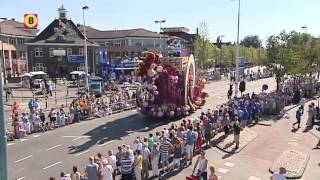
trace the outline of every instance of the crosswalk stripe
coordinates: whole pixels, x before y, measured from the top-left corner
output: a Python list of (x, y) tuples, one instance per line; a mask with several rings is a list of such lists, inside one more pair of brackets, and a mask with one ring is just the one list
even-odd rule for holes
[(224, 163), (224, 165), (228, 167), (232, 167), (236, 164), (229, 162)]
[(247, 179), (250, 180), (262, 180), (260, 178), (253, 176), (251, 176)]
[(229, 170), (228, 169), (220, 168), (216, 171), (221, 173), (223, 174), (226, 174)]

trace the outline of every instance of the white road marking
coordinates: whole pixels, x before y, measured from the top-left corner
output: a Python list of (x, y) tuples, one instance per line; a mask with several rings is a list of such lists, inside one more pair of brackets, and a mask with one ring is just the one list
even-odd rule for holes
[(291, 145), (296, 146), (299, 145), (295, 142), (289, 142), (288, 144)]
[(295, 136), (292, 138), (296, 139), (301, 138), (299, 136)]
[(38, 134), (32, 136), (35, 138), (41, 136)]
[(29, 140), (30, 139), (20, 139), (21, 143), (22, 142)]
[(62, 146), (62, 144), (60, 144), (55, 146), (54, 146), (47, 149), (45, 150), (48, 151), (49, 151), (58, 147)]
[(91, 137), (89, 136), (81, 136), (79, 137), (78, 137), (72, 140), (73, 141), (75, 141), (79, 139)]
[(233, 168), (235, 164), (230, 162), (226, 162), (225, 164), (224, 162), (224, 165), (231, 168), (232, 166)]
[(60, 162), (57, 162), (48, 166), (44, 167), (43, 170), (45, 170), (49, 168), (57, 165), (62, 163), (62, 161), (58, 161)]
[(64, 138), (72, 138), (85, 137), (92, 137), (90, 136), (61, 136)]
[(20, 177), (22, 178), (18, 178), (17, 180), (22, 180), (26, 178), (24, 177)]
[(223, 174), (226, 174), (229, 170), (228, 169), (220, 168), (216, 171), (221, 173)]
[(90, 151), (91, 150), (88, 150), (81, 152), (73, 156), (77, 156), (76, 157), (86, 153)]
[(32, 155), (30, 155), (28, 156), (15, 161), (15, 163), (17, 163), (32, 157)]
[(7, 146), (10, 146), (16, 144), (14, 143), (7, 143)]
[(251, 176), (247, 179), (250, 180), (262, 180), (260, 178), (253, 176)]
[(292, 142), (296, 142), (298, 140), (294, 139), (291, 139), (288, 141)]
[(113, 142), (113, 140), (109, 141), (105, 143), (98, 145), (101, 147), (109, 144)]

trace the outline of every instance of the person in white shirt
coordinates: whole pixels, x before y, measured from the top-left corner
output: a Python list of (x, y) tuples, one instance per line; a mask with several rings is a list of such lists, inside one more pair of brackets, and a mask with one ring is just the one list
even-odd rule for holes
[(284, 167), (280, 167), (279, 170), (279, 172), (274, 172), (272, 176), (271, 175), (270, 180), (286, 180), (285, 176), (286, 172), (286, 169)]
[(139, 138), (135, 138), (137, 139), (135, 140), (133, 146), (132, 144), (132, 148), (133, 152), (137, 152), (135, 151), (140, 150), (141, 152), (142, 148), (142, 144)]
[(113, 170), (112, 174), (113, 178), (114, 179), (115, 179), (117, 166), (116, 164), (117, 160), (116, 156), (114, 155), (112, 150), (109, 150), (108, 152), (108, 156), (106, 157), (108, 161), (108, 164), (112, 166)]
[(99, 179), (104, 180), (113, 180), (113, 174), (114, 170), (110, 164), (104, 164), (100, 170), (100, 174), (101, 178)]

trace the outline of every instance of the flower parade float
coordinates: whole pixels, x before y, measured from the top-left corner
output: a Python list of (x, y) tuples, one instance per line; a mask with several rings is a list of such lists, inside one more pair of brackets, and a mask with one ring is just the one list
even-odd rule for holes
[(143, 52), (141, 57), (139, 57), (140, 61), (138, 75), (141, 79), (142, 83), (137, 92), (139, 110), (143, 114), (151, 117), (162, 118), (178, 118), (186, 116), (195, 111), (205, 104), (205, 98), (209, 95), (203, 91), (206, 81), (203, 79), (197, 79), (196, 74), (195, 63), (193, 55), (186, 57), (159, 57), (159, 55), (149, 52)]

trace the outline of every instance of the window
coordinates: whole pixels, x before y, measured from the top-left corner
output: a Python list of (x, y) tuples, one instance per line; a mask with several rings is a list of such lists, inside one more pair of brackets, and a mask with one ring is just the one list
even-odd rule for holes
[(16, 44), (16, 38), (10, 38), (10, 44)]
[(35, 57), (43, 57), (43, 52), (42, 48), (35, 48)]
[(12, 60), (13, 59), (17, 59), (17, 56), (16, 51), (11, 51)]
[(54, 48), (49, 48), (49, 57), (54, 57), (54, 52), (53, 54)]
[(18, 44), (20, 44), (20, 45), (25, 43), (25, 39), (19, 38), (18, 39)]
[(84, 55), (84, 49), (83, 48), (79, 48), (79, 55)]
[(19, 51), (19, 56), (21, 60), (26, 60), (26, 52), (24, 51)]
[(31, 69), (34, 71), (42, 71), (46, 72), (47, 70), (47, 68), (42, 64), (44, 63), (36, 63), (36, 66)]
[(116, 47), (120, 47), (121, 45), (121, 41), (119, 40), (115, 40), (113, 45)]
[(67, 56), (73, 55), (72, 54), (72, 48), (67, 48)]

